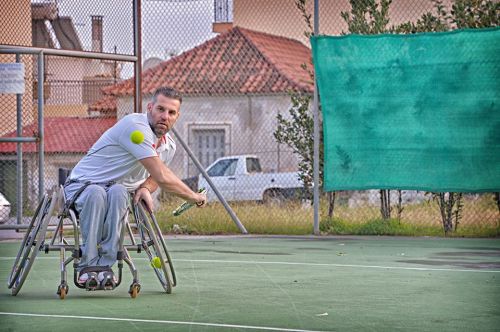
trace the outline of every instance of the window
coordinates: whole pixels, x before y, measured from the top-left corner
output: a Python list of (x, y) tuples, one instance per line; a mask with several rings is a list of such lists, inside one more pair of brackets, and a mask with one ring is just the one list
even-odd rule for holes
[(235, 173), (238, 159), (225, 159), (218, 162), (214, 165), (207, 171), (208, 175), (212, 177), (223, 176), (233, 176)]
[(209, 165), (219, 158), (225, 155), (225, 129), (197, 129), (193, 130), (194, 144), (194, 152), (201, 164), (205, 167)]
[(246, 160), (246, 164), (248, 173), (258, 173), (262, 171), (261, 168), (259, 160), (256, 158), (247, 158)]

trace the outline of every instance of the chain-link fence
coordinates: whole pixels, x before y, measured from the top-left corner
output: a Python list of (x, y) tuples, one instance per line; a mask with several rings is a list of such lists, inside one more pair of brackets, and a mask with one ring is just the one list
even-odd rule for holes
[[(177, 131), (210, 174), (217, 187), (230, 202), (249, 232), (294, 233), (311, 233), (313, 216), (310, 190), (305, 190), (296, 171), (310, 169), (312, 153), (312, 101), (313, 87), (311, 54), (308, 38), (313, 26), (313, 1), (289, 0), (142, 0), (140, 4), (141, 13), (142, 75), (142, 106), (144, 111), (154, 89), (163, 86), (171, 86), (180, 90), (184, 96), (180, 119), (176, 125)], [(72, 168), (104, 131), (125, 115), (134, 111), (133, 63), (45, 55), (44, 89), (45, 151), (45, 188), (56, 186), (63, 171)], [(0, 36), (0, 44), (122, 54), (134, 54), (133, 1), (12, 1), (3, 2), (1, 21), (7, 33)], [(319, 0), (319, 32), (325, 34), (417, 32), (429, 27), (437, 30), (445, 20), (451, 29), (456, 29), (451, 6), (469, 2), (456, 0), (329, 1)], [(408, 224), (439, 228), (442, 221), (438, 196), (421, 192), (372, 190), (360, 192), (341, 192), (321, 196), (320, 217), (324, 231), (338, 232), (333, 224), (363, 224), (373, 220), (392, 218)], [(461, 217), (460, 227), (469, 226), (496, 230), (499, 222), (498, 195), (489, 193), (462, 195), (453, 208)], [(37, 88), (36, 55), (22, 55), (26, 73), (26, 92), (22, 95), (23, 135), (33, 136), (37, 127)], [(0, 191), (11, 204), (10, 223), (15, 222), (16, 200), (16, 144), (0, 142)], [(38, 164), (36, 143), (23, 143), (24, 212), (28, 215), (35, 202)], [(205, 223), (218, 218), (232, 225), (216, 202), (212, 192), (209, 197), (215, 202), (207, 210), (189, 214), (185, 219), (169, 220), (168, 230), (203, 232), (193, 226), (195, 216), (206, 214)], [(194, 188), (204, 184), (188, 154), (177, 143), (177, 152), (171, 167), (177, 175)], [(0, 95), (0, 124), (2, 136), (16, 136), (16, 95)], [(472, 14), (472, 20), (479, 21), (481, 15), (490, 15), (494, 25), (499, 16), (498, 1), (480, 1), (483, 6)], [(161, 208), (167, 212), (179, 202), (163, 194)], [(0, 54), (2, 62), (15, 62), (15, 56)], [(279, 139), (278, 130), (281, 122), (282, 135), (288, 132), (288, 139)], [(225, 227), (215, 225), (211, 232), (225, 232)], [(306, 142), (290, 143), (303, 136)]]

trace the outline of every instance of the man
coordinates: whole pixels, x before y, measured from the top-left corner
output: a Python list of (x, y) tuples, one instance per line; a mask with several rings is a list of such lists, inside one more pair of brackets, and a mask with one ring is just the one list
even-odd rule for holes
[(182, 98), (178, 92), (170, 88), (159, 88), (154, 94), (151, 102), (147, 104), (147, 114), (133, 114), (127, 115), (104, 133), (72, 171), (64, 189), (67, 201), (72, 203), (79, 215), (82, 238), (82, 254), (81, 261), (77, 269), (80, 272), (78, 282), (84, 284), (88, 281), (96, 282), (113, 277), (113, 282), (117, 282), (110, 267), (116, 262), (122, 221), (127, 215), (129, 193), (134, 191), (134, 203), (142, 199), (150, 210), (154, 207), (151, 195), (158, 187), (200, 207), (206, 203), (206, 195), (194, 192), (179, 179), (167, 166), (172, 160), (176, 147), (168, 132), (178, 120)]

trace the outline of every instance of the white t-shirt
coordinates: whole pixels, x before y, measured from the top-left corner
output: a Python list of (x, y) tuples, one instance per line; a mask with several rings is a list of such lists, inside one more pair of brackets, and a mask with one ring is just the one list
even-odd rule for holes
[[(175, 143), (168, 133), (163, 136), (161, 140), (160, 146), (156, 146), (157, 139), (153, 131), (149, 125), (147, 114), (141, 114), (135, 113), (126, 116), (105, 132), (91, 148), (83, 159), (75, 166), (70, 175), (70, 179), (84, 182), (89, 181), (95, 183), (106, 183), (112, 181), (122, 184), (130, 191), (135, 190), (149, 175), (147, 171), (139, 161), (145, 158), (158, 156), (167, 166), (173, 158), (176, 148)], [(133, 143), (130, 138), (131, 133), (136, 130), (141, 131), (144, 135), (144, 141), (139, 144)]]

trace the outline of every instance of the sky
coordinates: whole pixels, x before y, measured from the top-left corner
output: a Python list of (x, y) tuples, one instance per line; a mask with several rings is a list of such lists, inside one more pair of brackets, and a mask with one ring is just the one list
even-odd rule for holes
[[(200, 44), (216, 35), (212, 31), (212, 24), (214, 20), (214, 0), (142, 0), (142, 36), (143, 62), (151, 57), (157, 57), (163, 59), (168, 59), (170, 54), (177, 55)], [(85, 50), (91, 50), (91, 15), (103, 15), (103, 51), (113, 53), (116, 45), (117, 53), (131, 55), (133, 54), (133, 11), (132, 0), (58, 0), (59, 16), (71, 16)], [(122, 71), (123, 78), (128, 78), (133, 74), (132, 65), (128, 63)]]

